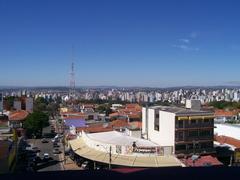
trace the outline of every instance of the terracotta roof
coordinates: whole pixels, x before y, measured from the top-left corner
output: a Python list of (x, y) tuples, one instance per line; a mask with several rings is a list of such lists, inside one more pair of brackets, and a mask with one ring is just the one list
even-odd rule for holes
[(235, 148), (240, 148), (240, 140), (230, 137), (226, 136), (216, 136), (215, 134), (214, 139), (214, 140), (220, 143), (221, 144), (227, 144), (237, 147)]
[(12, 121), (21, 121), (26, 119), (29, 113), (28, 112), (23, 110), (18, 110), (20, 111), (11, 112), (9, 116), (9, 120)]
[(136, 121), (131, 122), (129, 123), (130, 127), (134, 127), (140, 129), (142, 128), (142, 122)]
[(114, 130), (116, 128), (125, 127), (129, 126), (128, 125), (127, 121), (123, 120), (116, 120), (114, 121), (113, 121), (107, 124), (107, 126), (104, 126), (104, 124), (96, 124), (90, 125), (87, 127), (77, 128), (77, 131), (80, 132), (82, 131), (90, 133), (102, 132), (106, 132)]
[(185, 165), (189, 167), (194, 167), (192, 166), (196, 167), (211, 166), (219, 166), (223, 165), (217, 158), (210, 155), (206, 155), (208, 156), (200, 156), (200, 158), (198, 158), (193, 164), (193, 160), (190, 158), (192, 157), (190, 157), (186, 159), (181, 159), (181, 160)]
[(218, 116), (233, 116), (237, 115), (238, 112), (237, 111), (233, 111), (219, 110), (215, 110), (215, 114), (213, 115)]

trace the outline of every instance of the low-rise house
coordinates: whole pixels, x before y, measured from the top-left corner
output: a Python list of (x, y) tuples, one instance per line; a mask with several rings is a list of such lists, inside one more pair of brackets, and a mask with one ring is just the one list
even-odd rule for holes
[(217, 109), (219, 110), (215, 110), (214, 116), (215, 116), (214, 122), (219, 123), (225, 123), (227, 121), (237, 120), (238, 118), (238, 111), (233, 111), (221, 110)]
[(214, 136), (215, 144), (216, 148), (220, 149), (218, 156), (221, 158), (229, 159), (229, 165), (240, 165), (240, 126), (238, 125), (217, 124), (216, 124), (215, 123)]
[(21, 128), (23, 127), (23, 123), (26, 119), (29, 114), (27, 111), (23, 110), (18, 110), (20, 111), (14, 111), (9, 114), (9, 126), (12, 128)]

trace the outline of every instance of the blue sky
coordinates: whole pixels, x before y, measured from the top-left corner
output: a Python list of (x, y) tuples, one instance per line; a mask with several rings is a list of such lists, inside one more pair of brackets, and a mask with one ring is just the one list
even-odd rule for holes
[(0, 85), (27, 86), (59, 85), (68, 86), (71, 58), (72, 43), (74, 47), (76, 78), (76, 86), (95, 85), (142, 86), (160, 87), (190, 85), (240, 85), (240, 79), (240, 38), (239, 34), (240, 30), (240, 2), (236, 0), (228, 0), (224, 1), (218, 0), (174, 0), (50, 0), (0, 0), (0, 52), (1, 72)]

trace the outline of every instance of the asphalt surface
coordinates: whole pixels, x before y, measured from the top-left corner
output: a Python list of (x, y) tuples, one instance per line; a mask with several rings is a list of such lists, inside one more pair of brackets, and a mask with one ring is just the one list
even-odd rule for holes
[[(36, 169), (38, 172), (47, 171), (56, 171), (63, 170), (63, 162), (61, 156), (61, 154), (53, 154), (53, 144), (51, 140), (52, 139), (47, 139), (48, 141), (48, 143), (43, 143), (42, 144), (41, 139), (32, 139), (28, 140), (31, 145), (32, 143), (34, 147), (38, 147), (40, 150), (39, 156), (42, 160), (43, 158), (44, 153), (48, 153), (50, 157), (50, 159), (49, 161), (41, 162), (37, 164)], [(61, 146), (58, 149), (63, 153), (62, 143), (57, 143)]]

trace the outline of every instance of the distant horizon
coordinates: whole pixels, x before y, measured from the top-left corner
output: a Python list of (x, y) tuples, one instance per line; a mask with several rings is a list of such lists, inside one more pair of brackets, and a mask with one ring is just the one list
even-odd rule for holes
[[(164, 87), (158, 86), (160, 87), (148, 86), (126, 86), (108, 85), (88, 85), (90, 86), (86, 85), (87, 86), (82, 85), (84, 86), (75, 86), (76, 90), (78, 88), (150, 88), (152, 89), (157, 88), (161, 89), (176, 88), (214, 88), (223, 87), (240, 88), (240, 85), (206, 85), (201, 86), (197, 85), (196, 86), (192, 85), (174, 86), (168, 86)], [(70, 88), (70, 86), (60, 86), (62, 85), (57, 86), (43, 85), (42, 87), (41, 85), (37, 86), (8, 86), (0, 85), (0, 91), (1, 89), (14, 88)]]

